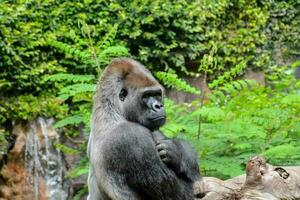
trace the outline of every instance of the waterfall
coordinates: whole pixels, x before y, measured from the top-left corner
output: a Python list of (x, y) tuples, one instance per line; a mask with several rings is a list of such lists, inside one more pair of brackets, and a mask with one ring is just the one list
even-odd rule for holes
[[(67, 199), (67, 188), (64, 182), (63, 176), (64, 174), (64, 167), (62, 161), (62, 155), (60, 151), (54, 147), (54, 144), (59, 142), (59, 135), (52, 127), (54, 120), (52, 119), (45, 120), (45, 119), (41, 117), (34, 121), (30, 125), (29, 130), (26, 135), (25, 154), (25, 161), (27, 172), (30, 174), (26, 178), (26, 183), (27, 191), (31, 191), (33, 200), (43, 199), (45, 198), (51, 200), (63, 200)], [(40, 197), (43, 196), (44, 198)]]

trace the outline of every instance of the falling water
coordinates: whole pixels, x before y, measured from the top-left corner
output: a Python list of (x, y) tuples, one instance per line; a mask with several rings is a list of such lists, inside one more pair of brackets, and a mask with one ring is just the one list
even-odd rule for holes
[(31, 123), (29, 132), (26, 134), (26, 138), (25, 161), (27, 170), (31, 175), (27, 177), (27, 182), (26, 187), (30, 187), (27, 191), (31, 190), (33, 194), (32, 197), (34, 200), (38, 200), (40, 198), (41, 192), (46, 192), (45, 196), (50, 200), (63, 200), (67, 199), (67, 190), (64, 184), (63, 180), (64, 166), (63, 167), (61, 152), (55, 148), (53, 144), (59, 141), (59, 134), (53, 134), (49, 137), (49, 129), (53, 123), (53, 119), (46, 120), (43, 118), (38, 118), (37, 120)]

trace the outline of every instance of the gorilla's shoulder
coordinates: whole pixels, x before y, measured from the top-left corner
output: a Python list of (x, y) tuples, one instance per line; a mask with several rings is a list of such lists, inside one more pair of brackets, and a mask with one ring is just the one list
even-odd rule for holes
[(125, 146), (129, 144), (135, 144), (134, 146), (136, 147), (140, 145), (145, 147), (145, 143), (149, 143), (149, 141), (153, 141), (153, 145), (154, 143), (152, 133), (149, 129), (136, 123), (130, 122), (122, 122), (114, 128), (108, 133), (109, 137), (107, 139), (110, 141), (111, 145), (118, 146)]
[(113, 132), (116, 134), (123, 135), (125, 135), (129, 137), (136, 137), (151, 136), (151, 131), (147, 128), (137, 123), (132, 122), (128, 121), (124, 122), (123, 122), (117, 125), (112, 131)]

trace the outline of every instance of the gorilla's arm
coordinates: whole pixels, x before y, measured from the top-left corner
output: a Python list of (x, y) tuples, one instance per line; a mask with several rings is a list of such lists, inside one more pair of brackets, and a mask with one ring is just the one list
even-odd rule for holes
[(177, 139), (172, 139), (168, 138), (159, 131), (153, 132), (154, 139), (156, 143), (159, 154), (164, 163), (176, 172), (176, 174), (193, 182), (201, 178), (197, 161), (197, 155), (195, 151), (191, 146), (191, 145), (184, 141)]
[[(161, 160), (157, 152), (156, 147), (151, 134), (149, 130), (137, 125), (130, 123), (121, 125), (111, 133), (104, 143), (103, 147), (104, 153), (108, 157), (104, 157), (106, 172), (108, 173), (106, 177), (110, 184), (103, 184), (106, 185), (113, 185), (113, 188), (104, 188), (113, 200), (120, 200), (117, 197), (121, 195), (115, 193), (122, 193), (122, 199), (123, 200), (128, 199), (132, 200), (149, 199), (174, 200), (193, 200), (192, 182), (181, 180), (174, 171), (167, 167)], [(127, 196), (124, 194), (135, 194), (135, 197), (131, 196)], [(142, 196), (144, 198), (138, 198), (138, 196)], [(107, 151), (110, 153), (105, 153)]]

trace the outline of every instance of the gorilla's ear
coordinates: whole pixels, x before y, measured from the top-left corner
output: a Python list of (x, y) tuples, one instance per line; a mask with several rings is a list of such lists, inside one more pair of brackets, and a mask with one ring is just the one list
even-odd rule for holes
[(128, 94), (128, 91), (126, 89), (122, 88), (119, 94), (119, 99), (122, 101), (124, 101)]

